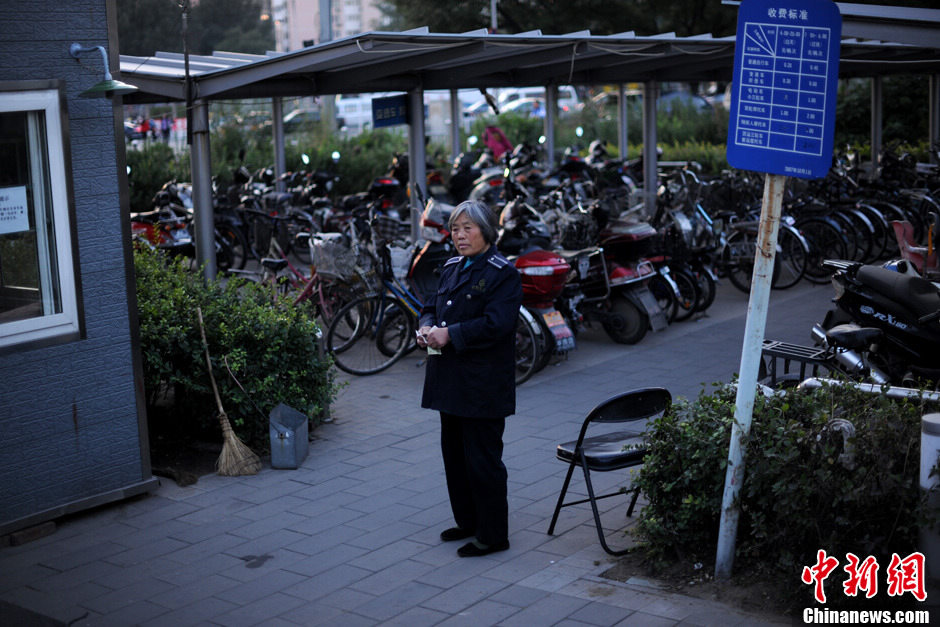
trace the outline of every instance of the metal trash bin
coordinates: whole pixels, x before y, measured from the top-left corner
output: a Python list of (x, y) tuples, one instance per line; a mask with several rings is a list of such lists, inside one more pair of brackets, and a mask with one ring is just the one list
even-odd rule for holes
[(297, 469), (308, 454), (308, 419), (304, 414), (282, 403), (273, 409), (269, 415), (269, 428), (271, 452), (271, 467), (278, 469)]

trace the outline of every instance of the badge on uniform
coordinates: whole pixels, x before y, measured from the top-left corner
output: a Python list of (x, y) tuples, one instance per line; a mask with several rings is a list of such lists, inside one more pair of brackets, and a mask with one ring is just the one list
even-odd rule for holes
[(484, 292), (486, 283), (484, 278), (481, 278), (476, 285), (474, 285), (471, 289), (475, 292)]

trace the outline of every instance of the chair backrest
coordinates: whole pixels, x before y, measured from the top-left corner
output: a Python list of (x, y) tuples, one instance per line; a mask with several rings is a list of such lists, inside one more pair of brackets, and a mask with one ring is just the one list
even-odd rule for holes
[(616, 395), (599, 404), (590, 412), (585, 421), (585, 425), (591, 422), (602, 422), (607, 423), (622, 422), (650, 418), (664, 413), (671, 405), (671, 394), (665, 388), (643, 388)]

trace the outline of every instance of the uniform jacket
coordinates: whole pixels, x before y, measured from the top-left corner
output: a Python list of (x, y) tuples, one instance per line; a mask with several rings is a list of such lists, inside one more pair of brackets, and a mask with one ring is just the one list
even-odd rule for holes
[(441, 355), (428, 355), (421, 406), (465, 417), (502, 418), (515, 412), (515, 330), (522, 298), (521, 280), (516, 268), (492, 246), (464, 270), (465, 257), (453, 257), (444, 264), (437, 292), (422, 309), (419, 325), (445, 327), (449, 329), (450, 342), (442, 348)]

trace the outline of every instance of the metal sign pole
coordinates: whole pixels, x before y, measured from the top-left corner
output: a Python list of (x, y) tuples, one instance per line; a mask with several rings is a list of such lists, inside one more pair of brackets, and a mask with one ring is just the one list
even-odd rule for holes
[(783, 194), (787, 177), (782, 175), (768, 174), (765, 180), (757, 246), (751, 284), (743, 347), (739, 372), (734, 419), (732, 429), (722, 506), (716, 558), (715, 579), (729, 579), (732, 570), (739, 511), (738, 497), (744, 476), (743, 442), (749, 434), (752, 418), (759, 364), (766, 322)]
[(733, 167), (766, 173), (762, 207), (742, 353), (720, 521), (715, 570), (715, 579), (728, 579), (731, 575), (740, 507), (739, 496), (744, 477), (744, 443), (750, 431), (769, 300), (783, 194), (787, 177), (825, 178), (831, 164), (842, 18), (835, 3), (815, 0), (744, 0), (740, 6), (737, 26), (732, 100), (727, 147), (727, 161)]

